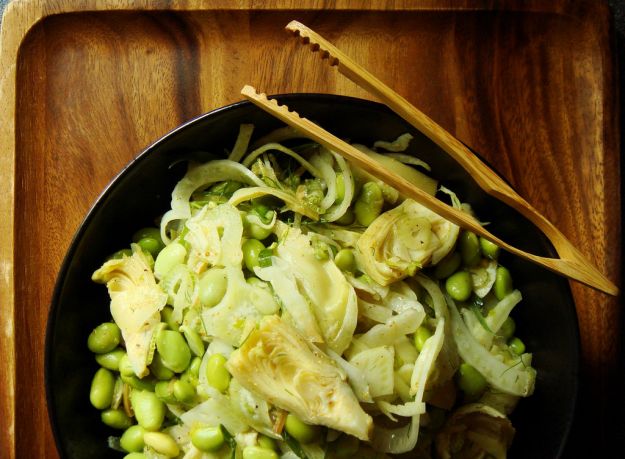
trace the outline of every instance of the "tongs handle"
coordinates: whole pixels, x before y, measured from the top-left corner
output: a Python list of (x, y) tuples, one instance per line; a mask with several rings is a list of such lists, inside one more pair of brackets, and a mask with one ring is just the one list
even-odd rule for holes
[(561, 259), (539, 257), (519, 250), (505, 243), (492, 235), (487, 235), (458, 221), (454, 222), (487, 238), (501, 247), (526, 259), (530, 259), (547, 268), (612, 295), (618, 295), (618, 288), (608, 279), (548, 220), (515, 191), (497, 174), (485, 164), (463, 144), (439, 125), (325, 39), (311, 29), (296, 21), (291, 21), (286, 27), (287, 31), (300, 38), (304, 44), (310, 44), (312, 51), (319, 51), (322, 59), (327, 59), (330, 66), (336, 66), (341, 73), (382, 101), (396, 113), (433, 141), (462, 166), (485, 192), (512, 207), (537, 226), (552, 243)]

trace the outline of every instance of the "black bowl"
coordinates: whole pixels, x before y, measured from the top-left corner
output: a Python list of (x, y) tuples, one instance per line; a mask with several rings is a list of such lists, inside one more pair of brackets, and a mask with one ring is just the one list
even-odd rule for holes
[[(102, 194), (85, 219), (74, 238), (59, 273), (49, 315), (46, 340), (46, 378), (48, 408), (58, 449), (63, 458), (96, 458), (122, 456), (107, 448), (107, 436), (120, 434), (102, 425), (98, 411), (89, 404), (90, 380), (98, 366), (86, 345), (87, 335), (97, 324), (110, 318), (108, 296), (105, 288), (92, 282), (90, 277), (107, 255), (127, 245), (135, 229), (153, 224), (154, 218), (169, 209), (171, 191), (186, 169), (180, 158), (205, 160), (222, 155), (226, 148), (232, 147), (240, 123), (254, 123), (256, 134), (264, 134), (282, 124), (247, 101), (219, 109), (199, 117), (172, 131), (147, 149), (124, 169)], [(525, 297), (514, 313), (520, 335), (534, 356), (533, 364), (538, 372), (535, 394), (521, 402), (511, 418), (518, 432), (510, 452), (511, 457), (553, 458), (561, 456), (574, 415), (578, 385), (579, 339), (575, 309), (567, 280), (517, 258), (502, 254), (503, 263), (511, 270), (516, 285)], [(409, 150), (432, 165), (432, 174), (457, 193), (462, 200), (471, 203), (480, 218), (491, 222), (490, 231), (516, 246), (540, 255), (554, 256), (554, 249), (534, 226), (514, 211), (483, 193), (468, 174), (434, 144), (383, 105), (362, 100), (331, 95), (287, 95), (279, 98), (293, 109), (343, 138), (369, 145), (379, 139), (390, 140), (407, 131), (415, 135)]]

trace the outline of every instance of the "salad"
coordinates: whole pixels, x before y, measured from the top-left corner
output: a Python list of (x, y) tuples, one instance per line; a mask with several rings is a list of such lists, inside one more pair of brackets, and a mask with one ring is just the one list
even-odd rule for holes
[[(412, 458), (505, 458), (515, 432), (508, 417), (519, 399), (533, 393), (536, 374), (510, 314), (523, 297), (513, 286), (510, 272), (498, 262), (499, 249), (492, 243), (454, 225), (365, 172), (349, 165), (341, 156), (284, 127), (252, 142), (253, 126), (243, 124), (228, 158), (191, 165), (172, 193), (171, 208), (157, 220), (160, 227), (139, 229), (129, 247), (112, 254), (91, 277), (108, 288), (112, 320), (96, 326), (87, 339), (99, 367), (92, 380), (90, 400), (112, 432), (107, 447), (126, 453), (128, 459), (178, 457), (188, 459), (228, 458), (261, 459), (384, 458), (409, 453)], [(471, 214), (471, 207), (428, 175), (429, 165), (405, 152), (412, 137), (407, 133), (392, 141), (378, 141), (371, 147), (353, 145), (426, 191)]]

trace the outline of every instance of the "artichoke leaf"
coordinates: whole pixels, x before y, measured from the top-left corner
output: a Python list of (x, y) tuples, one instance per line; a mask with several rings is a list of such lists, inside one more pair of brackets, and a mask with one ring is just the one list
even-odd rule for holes
[(372, 419), (361, 408), (356, 397), (345, 379), (344, 373), (337, 368), (330, 358), (307, 340), (293, 327), (276, 316), (267, 316), (261, 322), (259, 328), (253, 331), (240, 348), (232, 353), (227, 363), (228, 370), (239, 383), (251, 392), (259, 395), (273, 405), (293, 413), (303, 421), (307, 423), (326, 426), (355, 436), (366, 441), (372, 427)]

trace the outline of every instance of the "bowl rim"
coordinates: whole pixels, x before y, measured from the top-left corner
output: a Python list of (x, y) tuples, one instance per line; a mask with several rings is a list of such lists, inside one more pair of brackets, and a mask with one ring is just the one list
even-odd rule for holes
[[(44, 345), (44, 379), (47, 413), (57, 450), (61, 458), (70, 457), (63, 444), (57, 417), (55, 398), (51, 383), (52, 337), (57, 321), (58, 307), (68, 271), (80, 240), (100, 207), (104, 206), (104, 199), (108, 192), (118, 184), (122, 178), (138, 167), (152, 151), (160, 147), (162, 143), (175, 136), (189, 127), (207, 118), (217, 116), (247, 106), (253, 105), (250, 101), (240, 100), (195, 116), (172, 129), (153, 141), (128, 162), (107, 184), (92, 203), (71, 239), (66, 252), (57, 272), (54, 288), (49, 303)], [(573, 320), (572, 332), (574, 336), (574, 367), (570, 369), (573, 376), (573, 395), (568, 416), (555, 458), (561, 458), (568, 444), (571, 431), (578, 411), (580, 354), (581, 345), (578, 316), (570, 282), (566, 282), (563, 292), (572, 306)], [(356, 97), (327, 93), (300, 93), (284, 93), (267, 96), (287, 104), (289, 100), (299, 101), (309, 99), (329, 103), (338, 101), (378, 110), (384, 110), (402, 119), (387, 106), (381, 103)], [(550, 241), (541, 233), (544, 247), (551, 257), (558, 255)], [(477, 152), (466, 146), (507, 183), (511, 186), (510, 182), (495, 169)]]

